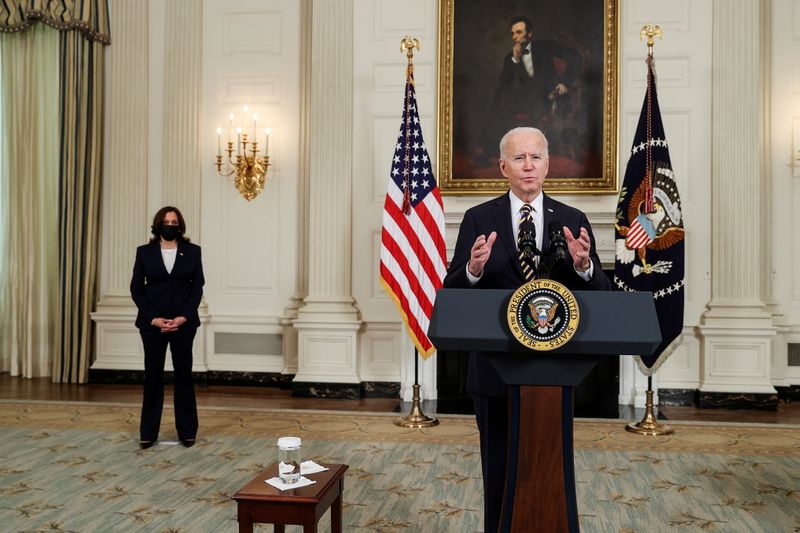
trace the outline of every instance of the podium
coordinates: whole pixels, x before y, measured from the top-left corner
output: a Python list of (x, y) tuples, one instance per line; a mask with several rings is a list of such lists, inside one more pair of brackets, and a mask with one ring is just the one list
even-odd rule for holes
[(580, 322), (572, 340), (552, 351), (534, 351), (520, 344), (510, 333), (506, 317), (508, 303), (513, 291), (482, 289), (443, 289), (438, 292), (428, 333), (437, 350), (461, 350), (485, 352), (496, 372), (509, 387), (509, 413), (508, 458), (500, 532), (524, 531), (579, 532), (574, 474), (573, 429), (573, 388), (607, 355), (626, 354), (651, 355), (662, 341), (651, 292), (574, 291), (580, 312)]

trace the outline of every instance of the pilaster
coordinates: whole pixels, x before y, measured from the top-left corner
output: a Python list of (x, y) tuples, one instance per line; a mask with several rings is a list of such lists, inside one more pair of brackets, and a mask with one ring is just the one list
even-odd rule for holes
[(95, 324), (95, 360), (91, 368), (142, 368), (140, 342), (134, 323), (136, 308), (131, 299), (129, 288), (131, 271), (136, 247), (146, 241), (149, 232), (143, 222), (149, 219), (147, 200), (148, 158), (148, 104), (148, 0), (111, 0), (109, 8), (116, 20), (126, 20), (114, 30), (114, 46), (109, 46), (106, 53), (109, 68), (106, 83), (107, 106), (104, 125), (106, 149), (104, 153), (100, 272), (100, 288), (95, 310), (91, 315)]
[(699, 327), (703, 341), (701, 391), (725, 393), (776, 393), (770, 382), (771, 341), (775, 333), (770, 313), (763, 303), (765, 279), (770, 273), (765, 257), (769, 256), (764, 231), (768, 226), (769, 202), (766, 192), (769, 188), (767, 141), (769, 60), (769, 0), (727, 0), (715, 2), (713, 20), (712, 141), (712, 297)]
[(163, 124), (162, 191), (163, 205), (175, 205), (183, 214), (187, 224), (187, 234), (196, 242), (200, 240), (200, 201), (201, 179), (199, 144), (202, 79), (201, 73), (202, 59), (202, 0), (173, 0), (165, 3), (164, 93)]
[(353, 0), (314, 0), (311, 4), (311, 56), (309, 134), (308, 139), (309, 183), (307, 200), (308, 208), (308, 293), (294, 323), (298, 336), (298, 369), (294, 382), (321, 382), (358, 383), (358, 333), (360, 322), (351, 292), (351, 254), (352, 158)]
[(301, 0), (301, 59), (300, 80), (301, 92), (300, 115), (300, 158), (298, 178), (297, 209), (297, 270), (295, 290), (284, 313), (282, 323), (284, 327), (283, 342), (284, 365), (281, 374), (290, 375), (296, 374), (298, 370), (298, 332), (294, 326), (304, 299), (308, 294), (308, 230), (309, 212), (308, 208), (309, 186), (310, 149), (309, 140), (311, 136), (310, 120), (311, 104), (311, 84), (312, 60), (311, 53), (313, 22), (312, 17), (312, 0)]

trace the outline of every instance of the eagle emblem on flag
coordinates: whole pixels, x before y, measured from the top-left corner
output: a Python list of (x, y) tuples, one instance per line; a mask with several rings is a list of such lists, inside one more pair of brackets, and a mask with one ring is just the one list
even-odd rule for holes
[[(643, 274), (668, 274), (672, 267), (672, 261), (659, 260), (653, 263), (647, 261), (647, 250), (661, 251), (669, 248), (682, 241), (684, 237), (681, 203), (673, 173), (668, 163), (657, 161), (654, 165), (652, 180), (643, 180), (629, 201), (627, 217), (631, 226), (617, 225), (618, 231), (623, 238), (616, 240), (616, 255), (619, 262), (626, 265), (634, 262), (638, 255), (639, 263), (632, 266), (633, 277)], [(652, 182), (652, 210), (647, 211), (646, 190)]]

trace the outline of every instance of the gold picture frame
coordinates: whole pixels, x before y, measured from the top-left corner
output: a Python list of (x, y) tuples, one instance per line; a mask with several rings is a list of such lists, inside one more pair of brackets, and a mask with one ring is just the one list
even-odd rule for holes
[[(498, 144), (502, 133), (518, 125), (536, 126), (545, 131), (550, 143), (550, 170), (544, 189), (550, 193), (616, 193), (618, 185), (617, 139), (618, 123), (618, 0), (595, 0), (596, 8), (584, 0), (496, 0), (491, 2), (439, 0), (438, 174), (441, 193), (450, 195), (497, 194), (507, 191), (508, 185), (497, 165)], [(531, 57), (548, 63), (539, 67), (543, 86), (561, 76), (568, 80), (567, 98), (537, 89), (536, 99), (507, 85), (506, 66), (512, 56), (511, 23), (517, 15), (527, 16), (532, 25)], [(549, 68), (554, 77), (547, 78)]]

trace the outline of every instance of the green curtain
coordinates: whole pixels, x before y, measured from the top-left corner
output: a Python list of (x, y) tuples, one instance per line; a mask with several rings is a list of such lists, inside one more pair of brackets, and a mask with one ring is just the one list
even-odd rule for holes
[(50, 362), (56, 352), (56, 326), (59, 320), (58, 301), (58, 136), (59, 98), (58, 71), (59, 31), (40, 25), (24, 33), (0, 34), (0, 107), (2, 114), (0, 133), (2, 140), (2, 166), (0, 170), (0, 370), (24, 377), (50, 376)]
[(79, 32), (63, 32), (61, 40), (61, 130), (59, 211), (60, 257), (59, 276), (61, 315), (59, 323), (57, 352), (53, 361), (53, 382), (87, 382), (90, 362), (92, 337), (90, 313), (95, 300), (99, 231), (100, 185), (101, 174), (103, 99), (103, 52), (101, 43), (86, 40)]
[(58, 84), (58, 113), (50, 116), (60, 118), (51, 122), (58, 136), (57, 160), (57, 235), (58, 251), (55, 261), (57, 265), (57, 314), (50, 368), (53, 382), (87, 382), (91, 354), (92, 332), (90, 314), (95, 297), (98, 253), (104, 74), (103, 45), (110, 43), (110, 36), (107, 0), (1, 0), (0, 5), (0, 32), (23, 32), (37, 22), (60, 30)]

